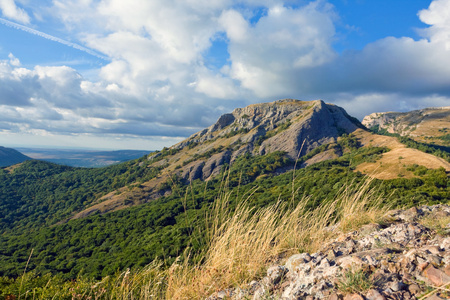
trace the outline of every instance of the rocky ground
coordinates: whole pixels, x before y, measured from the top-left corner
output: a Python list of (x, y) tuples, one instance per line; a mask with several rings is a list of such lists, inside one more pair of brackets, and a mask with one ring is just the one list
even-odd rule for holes
[(391, 211), (385, 224), (368, 224), (356, 231), (339, 237), (315, 253), (304, 253), (293, 255), (282, 265), (275, 265), (269, 268), (266, 277), (259, 281), (254, 281), (243, 287), (221, 291), (210, 296), (207, 300), (228, 299), (333, 299), (371, 300), (394, 299), (450, 299), (450, 205), (435, 205), (408, 209)]

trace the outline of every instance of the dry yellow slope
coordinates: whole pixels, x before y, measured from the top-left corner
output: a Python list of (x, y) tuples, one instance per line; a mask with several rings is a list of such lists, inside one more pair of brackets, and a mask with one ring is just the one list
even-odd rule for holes
[(423, 166), (430, 169), (437, 169), (442, 167), (448, 172), (450, 172), (450, 163), (433, 155), (425, 153), (415, 149), (408, 148), (393, 137), (372, 134), (366, 131), (359, 129), (354, 133), (360, 141), (362, 145), (367, 146), (382, 147), (386, 147), (390, 149), (390, 151), (383, 154), (381, 159), (373, 163), (364, 163), (359, 165), (355, 170), (379, 179), (392, 179), (400, 177), (410, 178), (414, 176), (412, 172), (407, 170), (408, 167), (415, 164)]

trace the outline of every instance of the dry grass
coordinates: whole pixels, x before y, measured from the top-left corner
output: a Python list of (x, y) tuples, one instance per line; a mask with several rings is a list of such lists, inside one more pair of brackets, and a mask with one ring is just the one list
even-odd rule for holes
[(436, 217), (436, 216), (431, 214), (431, 215), (419, 219), (419, 223), (426, 227), (431, 229), (435, 231), (439, 234), (445, 236), (450, 234), (450, 226), (449, 228), (450, 220), (450, 216), (442, 217)]
[(450, 171), (450, 164), (443, 159), (430, 154), (425, 153), (416, 149), (408, 148), (393, 137), (377, 135), (364, 131), (358, 129), (355, 134), (360, 141), (364, 146), (385, 147), (389, 148), (391, 150), (383, 154), (381, 159), (373, 163), (369, 162), (363, 163), (357, 166), (355, 170), (379, 179), (392, 179), (400, 177), (409, 178), (415, 177), (413, 173), (407, 170), (407, 167), (414, 164), (422, 165), (430, 169), (437, 169), (442, 167), (448, 171)]
[(211, 229), (211, 244), (205, 256), (204, 263), (200, 266), (190, 267), (187, 263), (173, 267), (166, 295), (167, 299), (200, 299), (208, 296), (214, 292), (230, 287), (245, 286), (248, 282), (261, 276), (268, 266), (279, 260), (281, 255), (287, 256), (299, 251), (314, 252), (342, 232), (346, 232), (368, 223), (380, 221), (389, 208), (380, 208), (381, 198), (369, 189), (370, 181), (359, 186), (357, 190), (345, 189), (335, 201), (323, 204), (313, 210), (306, 210), (307, 198), (303, 198), (295, 208), (289, 210), (285, 203), (279, 202), (274, 205), (255, 211), (250, 208), (245, 200), (227, 217), (227, 209), (226, 204), (232, 194), (226, 194), (225, 198), (220, 199), (216, 208), (215, 221)]

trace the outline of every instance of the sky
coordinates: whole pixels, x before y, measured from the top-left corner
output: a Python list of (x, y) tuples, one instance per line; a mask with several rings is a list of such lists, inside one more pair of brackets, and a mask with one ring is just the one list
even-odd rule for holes
[(223, 114), (251, 104), (289, 98), (308, 101), (318, 99), (341, 106), (350, 114), (361, 120), (368, 113), (390, 111), (407, 111), (429, 107), (450, 106), (450, 0), (316, 0), (41, 0), (0, 0), (0, 146), (156, 150), (167, 147), (212, 124)]

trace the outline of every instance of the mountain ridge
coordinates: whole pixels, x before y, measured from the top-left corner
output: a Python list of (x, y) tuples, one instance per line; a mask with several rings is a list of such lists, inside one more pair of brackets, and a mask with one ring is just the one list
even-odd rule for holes
[(373, 113), (364, 117), (362, 123), (366, 127), (376, 131), (385, 131), (391, 134), (397, 134), (401, 136), (407, 136), (418, 142), (435, 144), (442, 146), (450, 146), (450, 106), (443, 107), (433, 107), (416, 110), (408, 112), (385, 112)]
[[(102, 197), (92, 206), (74, 215), (71, 219), (81, 218), (98, 212), (102, 213), (119, 210), (125, 208), (123, 204), (128, 198), (135, 198), (142, 193), (146, 195), (144, 200), (129, 201), (129, 206), (153, 200), (171, 193), (171, 189), (166, 187), (168, 182), (172, 182), (174, 176), (186, 183), (199, 179), (206, 181), (218, 175), (224, 167), (231, 164), (239, 157), (243, 155), (261, 155), (278, 152), (286, 153), (287, 158), (294, 161), (322, 145), (333, 143), (343, 134), (349, 134), (363, 127), (356, 119), (349, 116), (344, 109), (332, 104), (327, 104), (321, 100), (303, 101), (292, 99), (283, 99), (272, 102), (257, 104), (253, 104), (243, 108), (236, 108), (232, 113), (224, 114), (211, 126), (193, 134), (185, 140), (160, 152), (149, 155), (146, 164), (146, 168), (163, 168), (158, 176), (140, 184), (133, 189), (123, 188), (110, 193)], [(331, 149), (329, 154), (320, 158), (316, 158), (315, 163), (343, 155)], [(283, 168), (282, 173), (294, 168), (292, 163), (291, 167)]]

